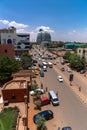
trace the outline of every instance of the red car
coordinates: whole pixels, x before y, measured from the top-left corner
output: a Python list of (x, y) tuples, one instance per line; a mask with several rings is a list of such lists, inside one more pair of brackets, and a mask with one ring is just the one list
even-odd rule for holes
[(50, 104), (50, 99), (47, 97), (42, 97), (40, 98), (41, 102), (41, 106), (42, 106)]
[(50, 99), (47, 97), (41, 97), (40, 99), (35, 101), (35, 103), (41, 102), (39, 103), (41, 103), (41, 107), (42, 106), (50, 104)]

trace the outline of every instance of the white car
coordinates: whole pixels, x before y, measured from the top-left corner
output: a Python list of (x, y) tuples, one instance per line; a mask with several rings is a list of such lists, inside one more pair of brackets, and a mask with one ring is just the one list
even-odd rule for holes
[(47, 67), (45, 66), (43, 66), (43, 70), (46, 71), (47, 71)]
[(62, 76), (57, 76), (57, 78), (59, 82), (63, 82), (63, 80)]
[(67, 72), (71, 72), (71, 69), (69, 68), (67, 68)]
[(35, 93), (36, 92), (41, 93), (39, 94), (44, 94), (45, 91), (42, 89), (39, 88), (31, 91), (30, 90), (30, 94), (32, 97)]

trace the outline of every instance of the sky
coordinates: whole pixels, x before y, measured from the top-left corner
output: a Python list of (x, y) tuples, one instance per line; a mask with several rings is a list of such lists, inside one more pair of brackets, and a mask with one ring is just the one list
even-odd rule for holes
[(12, 26), (16, 27), (18, 33), (30, 33), (30, 41), (36, 41), (36, 38), (39, 31), (39, 29), (43, 29), (44, 31), (48, 31), (51, 35), (52, 42), (53, 41), (70, 41), (83, 42), (87, 42), (87, 0), (0, 0), (0, 29), (5, 28)]

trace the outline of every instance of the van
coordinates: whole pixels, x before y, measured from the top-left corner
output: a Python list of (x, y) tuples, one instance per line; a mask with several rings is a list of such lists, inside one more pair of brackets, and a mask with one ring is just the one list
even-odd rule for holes
[(59, 105), (59, 100), (56, 94), (53, 90), (50, 90), (48, 93), (49, 97), (51, 101), (54, 106)]
[(49, 68), (53, 68), (53, 64), (50, 62), (48, 62), (48, 64)]

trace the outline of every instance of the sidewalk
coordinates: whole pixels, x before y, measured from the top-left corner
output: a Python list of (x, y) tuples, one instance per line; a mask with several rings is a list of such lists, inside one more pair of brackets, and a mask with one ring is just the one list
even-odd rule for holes
[[(33, 121), (33, 116), (39, 112), (41, 112), (39, 110), (35, 110), (34, 106), (35, 108), (35, 106), (33, 102), (33, 98), (34, 97), (30, 96), (30, 101), (28, 105), (29, 106), (28, 113), (28, 128), (31, 130), (36, 130), (36, 125)], [(41, 83), (40, 78), (38, 74), (37, 78), (33, 79), (34, 81), (35, 79), (38, 85), (39, 88)], [(21, 130), (21, 129), (20, 128), (20, 130)]]

